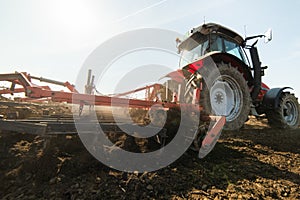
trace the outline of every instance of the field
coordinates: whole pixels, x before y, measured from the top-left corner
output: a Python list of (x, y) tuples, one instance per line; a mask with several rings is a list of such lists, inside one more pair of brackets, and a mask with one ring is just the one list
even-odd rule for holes
[[(300, 199), (300, 129), (294, 130), (275, 130), (268, 127), (265, 120), (257, 120), (252, 117), (240, 131), (223, 131), (222, 136), (211, 153), (203, 159), (198, 159), (196, 153), (190, 150), (183, 154), (179, 159), (169, 166), (154, 172), (144, 173), (125, 173), (110, 168), (102, 164), (90, 155), (84, 147), (77, 135), (43, 136), (38, 136), (26, 133), (22, 134), (2, 131), (0, 135), (0, 199), (7, 199)], [(132, 141), (122, 140), (124, 146), (132, 145)], [(61, 109), (60, 112), (67, 112), (69, 109)], [(36, 108), (30, 107), (31, 112)]]

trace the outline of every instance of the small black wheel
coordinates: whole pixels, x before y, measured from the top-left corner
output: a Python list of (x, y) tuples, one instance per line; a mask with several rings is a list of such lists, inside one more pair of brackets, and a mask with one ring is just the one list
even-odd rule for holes
[(273, 128), (282, 128), (282, 129), (286, 128), (290, 129), (294, 129), (298, 128), (299, 124), (299, 104), (297, 98), (293, 95), (295, 94), (290, 94), (289, 92), (286, 92), (282, 93), (279, 101), (279, 105), (275, 109), (271, 109), (266, 111), (266, 115), (268, 120), (269, 125)]

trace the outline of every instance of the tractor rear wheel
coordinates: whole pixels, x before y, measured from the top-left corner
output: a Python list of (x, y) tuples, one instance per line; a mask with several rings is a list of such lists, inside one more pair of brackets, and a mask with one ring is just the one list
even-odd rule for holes
[(251, 99), (249, 89), (246, 81), (242, 74), (236, 68), (232, 67), (230, 63), (229, 64), (221, 63), (217, 63), (217, 69), (210, 72), (207, 78), (204, 77), (204, 82), (200, 97), (200, 103), (204, 108), (205, 112), (212, 115), (221, 115), (226, 116), (226, 123), (224, 127), (225, 130), (236, 130), (241, 128), (247, 119), (250, 112)]
[(294, 95), (289, 93), (290, 92), (286, 92), (282, 93), (280, 98), (279, 100), (279, 104), (276, 108), (271, 110), (271, 109), (266, 111), (266, 115), (268, 120), (269, 125), (274, 128), (286, 128), (293, 129), (298, 128), (299, 124), (299, 104), (297, 99)]

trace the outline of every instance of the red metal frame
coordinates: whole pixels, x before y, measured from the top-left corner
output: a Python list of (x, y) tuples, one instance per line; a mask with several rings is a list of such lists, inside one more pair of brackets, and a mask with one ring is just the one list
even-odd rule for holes
[[(160, 90), (162, 86), (158, 84), (154, 84), (113, 96), (96, 95), (92, 95), (94, 87), (94, 76), (91, 80), (91, 70), (89, 70), (88, 81), (86, 87), (86, 94), (79, 94), (75, 87), (68, 82), (61, 82), (49, 79), (35, 77), (23, 72), (23, 73), (0, 74), (0, 81), (10, 81), (12, 84), (10, 89), (5, 89), (0, 90), (0, 94), (10, 94), (24, 92), (27, 97), (22, 100), (28, 101), (32, 101), (49, 99), (56, 102), (65, 102), (75, 104), (79, 104), (79, 116), (81, 113), (84, 105), (98, 105), (105, 106), (124, 107), (150, 109), (161, 109), (162, 107), (166, 110), (173, 108), (183, 109), (188, 112), (201, 111), (202, 107), (196, 103), (186, 104), (176, 102), (163, 102), (157, 98), (156, 93)], [(199, 152), (199, 157), (205, 156), (213, 147), (220, 134), (222, 129), (225, 124), (226, 118), (223, 116), (213, 116), (201, 115), (200, 121), (213, 121), (214, 125), (210, 128), (203, 141), (203, 144)], [(53, 91), (49, 86), (39, 86), (31, 82), (31, 79), (35, 79), (49, 83), (63, 86), (69, 89), (69, 92), (61, 91)], [(120, 97), (128, 95), (145, 90), (145, 100), (122, 98)], [(195, 99), (200, 98), (200, 93), (198, 89), (195, 93)], [(15, 88), (16, 84), (22, 86), (22, 88)], [(23, 131), (24, 124), (19, 124)], [(180, 75), (176, 72), (175, 76), (178, 76), (180, 81)], [(42, 127), (45, 133), (45, 127)], [(205, 148), (209, 147), (209, 151)], [(173, 75), (172, 73), (169, 77)]]
[[(114, 106), (138, 108), (143, 108), (148, 109), (155, 105), (160, 105), (166, 109), (171, 108), (176, 108), (183, 107), (190, 110), (202, 110), (201, 106), (194, 104), (179, 104), (172, 102), (166, 102), (158, 101), (156, 94), (159, 89), (161, 89), (161, 84), (155, 84), (147, 86), (113, 96), (95, 95), (78, 93), (74, 86), (67, 82), (61, 82), (49, 79), (43, 78), (39, 78), (31, 75), (25, 72), (15, 72), (17, 73), (0, 74), (0, 81), (8, 81), (12, 83), (12, 87), (9, 89), (4, 89), (0, 90), (0, 94), (11, 94), (24, 92), (26, 97), (22, 99), (25, 101), (29, 101), (48, 98), (55, 102), (64, 102), (82, 105), (91, 105), (110, 106)], [(61, 91), (53, 91), (50, 87), (46, 86), (40, 86), (35, 84), (30, 81), (34, 79), (53, 84), (63, 86), (69, 89), (69, 92)], [(135, 99), (121, 98), (121, 96), (129, 95), (140, 91), (145, 91), (146, 96), (144, 100), (139, 99)], [(15, 85), (19, 85), (23, 88), (15, 88)]]

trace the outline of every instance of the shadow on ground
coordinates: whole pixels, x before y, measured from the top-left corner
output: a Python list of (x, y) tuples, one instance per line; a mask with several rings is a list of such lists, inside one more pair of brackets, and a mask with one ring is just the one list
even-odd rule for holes
[(234, 198), (252, 199), (273, 198), (284, 198), (295, 199), (299, 198), (300, 189), (300, 130), (288, 131), (264, 128), (262, 129), (246, 129), (236, 132), (224, 132), (216, 147), (208, 156), (201, 160), (197, 158), (197, 154), (191, 151), (186, 152), (181, 158), (166, 168), (153, 172), (140, 174), (120, 172), (109, 168), (100, 163), (87, 152), (77, 136), (62, 136), (51, 138), (45, 138), (24, 134), (0, 133), (0, 199), (34, 199), (38, 198), (55, 199), (166, 199), (201, 199), (205, 197), (209, 199)]

